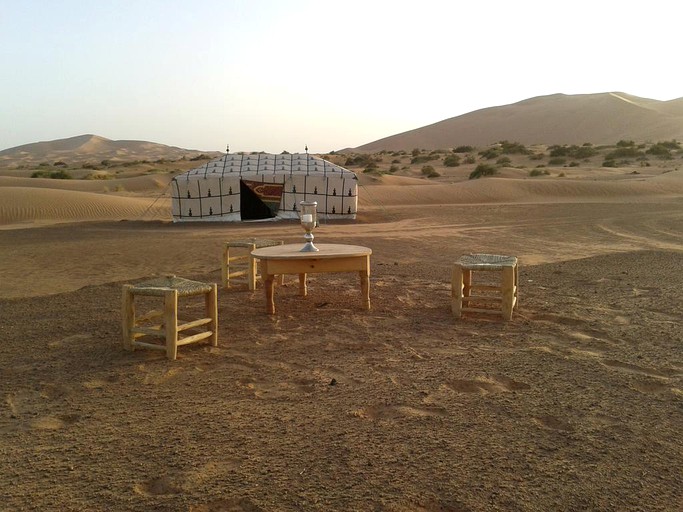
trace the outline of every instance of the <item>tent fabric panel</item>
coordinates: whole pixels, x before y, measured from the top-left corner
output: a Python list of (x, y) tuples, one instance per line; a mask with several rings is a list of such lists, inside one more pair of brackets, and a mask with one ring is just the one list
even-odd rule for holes
[(357, 211), (357, 196), (358, 190), (356, 174), (348, 170), (317, 157), (306, 154), (292, 154), (276, 155), (260, 153), (249, 155), (228, 155), (175, 177), (172, 183), (172, 212), (174, 220), (209, 220), (240, 221), (241, 206), (240, 181), (245, 180), (266, 183), (277, 183), (283, 186), (282, 199), (279, 206), (277, 218), (298, 218), (299, 201), (306, 200), (317, 201), (320, 218), (355, 218)]

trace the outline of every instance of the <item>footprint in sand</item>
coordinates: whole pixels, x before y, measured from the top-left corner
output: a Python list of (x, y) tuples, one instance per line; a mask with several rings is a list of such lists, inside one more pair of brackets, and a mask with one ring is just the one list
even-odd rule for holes
[(82, 341), (86, 341), (92, 338), (92, 334), (78, 334), (66, 337), (59, 340), (56, 340), (48, 343), (48, 348), (56, 348), (67, 347), (71, 348), (75, 345)]
[(216, 476), (235, 469), (240, 466), (240, 461), (235, 459), (225, 459), (220, 462), (213, 462), (206, 464), (188, 472), (179, 472), (157, 476), (140, 483), (134, 484), (134, 491), (138, 494), (146, 496), (158, 496), (179, 494), (186, 491), (197, 488), (204, 482), (208, 480), (215, 479)]
[(658, 369), (642, 367), (628, 363), (623, 362), (616, 360), (605, 360), (601, 362), (606, 366), (613, 368), (617, 368), (632, 373), (654, 377), (669, 378), (681, 375), (680, 371), (672, 369)]
[(529, 384), (519, 381), (514, 380), (505, 376), (500, 375), (489, 378), (478, 378), (473, 380), (459, 379), (451, 380), (444, 385), (454, 391), (464, 393), (481, 393), (483, 394), (501, 392), (510, 392), (527, 390), (531, 388)]
[(366, 407), (352, 412), (352, 414), (357, 417), (374, 420), (396, 420), (400, 418), (411, 417), (423, 417), (421, 418), (440, 416), (447, 416), (447, 411), (441, 407), (416, 407), (400, 405), (381, 405), (377, 406)]
[(30, 424), (31, 428), (39, 430), (55, 430), (60, 429), (77, 422), (81, 416), (77, 415), (60, 415), (58, 416), (46, 416), (35, 419)]
[(252, 392), (255, 398), (264, 399), (292, 399), (297, 395), (313, 392), (317, 382), (309, 379), (298, 379), (287, 382), (287, 381), (275, 383), (265, 380), (248, 377), (237, 380), (237, 385)]
[(156, 477), (142, 483), (134, 485), (134, 489), (136, 493), (147, 496), (157, 496), (178, 494), (183, 490), (176, 478), (166, 475), (163, 476)]

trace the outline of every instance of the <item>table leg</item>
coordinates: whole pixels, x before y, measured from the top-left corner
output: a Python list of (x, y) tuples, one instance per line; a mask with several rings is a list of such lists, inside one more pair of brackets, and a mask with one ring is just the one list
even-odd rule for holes
[(303, 273), (299, 273), (299, 294), (304, 297), (307, 296), (307, 274)]
[(275, 276), (272, 274), (265, 274), (264, 279), (264, 285), (266, 300), (266, 312), (271, 315), (275, 313), (274, 292)]
[(363, 309), (367, 310), (371, 310), (370, 303), (369, 275), (368, 271), (359, 271), (361, 286), (361, 293), (362, 297)]

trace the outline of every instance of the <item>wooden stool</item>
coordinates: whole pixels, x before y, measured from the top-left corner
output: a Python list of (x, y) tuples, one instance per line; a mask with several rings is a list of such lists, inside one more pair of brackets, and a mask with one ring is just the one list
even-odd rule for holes
[[(460, 318), (462, 312), (492, 313), (502, 314), (504, 320), (511, 320), (513, 309), (517, 306), (518, 292), (518, 271), (517, 258), (512, 256), (484, 254), (470, 254), (461, 256), (459, 261), (454, 264), (452, 276), (452, 310), (455, 318)], [(500, 278), (498, 282), (481, 284), (474, 284), (473, 279), (474, 271), (481, 272), (500, 272)]]
[[(137, 347), (165, 350), (168, 359), (176, 360), (178, 346), (190, 344), (209, 338), (213, 347), (218, 345), (217, 331), (218, 327), (217, 292), (217, 285), (193, 281), (173, 276), (169, 276), (131, 285), (123, 285), (123, 347), (132, 351)], [(204, 307), (205, 317), (179, 324), (178, 309), (178, 298), (203, 295), (205, 299)], [(135, 296), (150, 296), (163, 297), (164, 305), (163, 310), (154, 310), (136, 317)], [(146, 336), (165, 338), (165, 344), (161, 344), (137, 340)], [(181, 338), (180, 332), (191, 329), (199, 331)], [(150, 321), (162, 317), (162, 325), (150, 325)], [(196, 329), (203, 326), (203, 330)]]
[[(225, 242), (223, 252), (223, 258), (221, 267), (222, 271), (222, 284), (223, 288), (229, 288), (235, 284), (246, 286), (251, 291), (255, 290), (257, 279), (261, 279), (258, 273), (258, 260), (251, 256), (251, 252), (256, 249), (270, 246), (283, 245), (282, 241), (263, 239), (250, 238)], [(280, 284), (283, 284), (283, 276), (280, 276)]]

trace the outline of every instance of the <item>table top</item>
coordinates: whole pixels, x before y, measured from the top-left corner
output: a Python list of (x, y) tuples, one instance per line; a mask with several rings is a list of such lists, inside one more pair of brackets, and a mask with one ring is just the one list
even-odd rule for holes
[(369, 248), (361, 246), (341, 244), (333, 244), (313, 243), (320, 250), (316, 252), (301, 252), (305, 242), (300, 243), (281, 245), (257, 249), (250, 253), (255, 257), (261, 259), (309, 259), (313, 258), (318, 259), (361, 256), (369, 256), (373, 251)]

